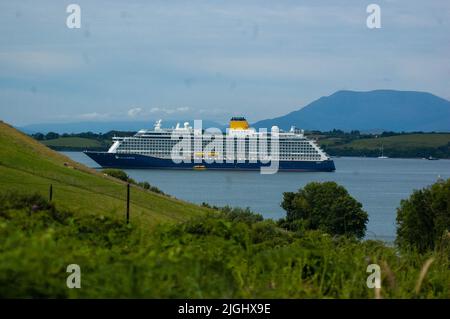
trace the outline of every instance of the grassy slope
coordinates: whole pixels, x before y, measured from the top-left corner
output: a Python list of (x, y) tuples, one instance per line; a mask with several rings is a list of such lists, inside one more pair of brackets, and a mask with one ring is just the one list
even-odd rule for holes
[(384, 148), (396, 148), (405, 149), (409, 148), (430, 147), (434, 148), (446, 145), (450, 142), (450, 134), (446, 133), (440, 134), (412, 134), (378, 138), (368, 139), (362, 139), (353, 141), (350, 143), (333, 147), (340, 148), (344, 148), (351, 147), (355, 149), (379, 149), (382, 143), (384, 146)]
[(63, 137), (55, 139), (42, 141), (42, 143), (50, 147), (59, 147), (80, 148), (97, 148), (104, 147), (104, 146), (100, 141), (92, 139), (76, 137)]
[[(0, 121), (0, 191), (13, 190), (23, 192), (36, 192), (47, 195), (50, 183), (54, 187), (54, 202), (61, 208), (66, 208), (77, 213), (89, 213), (115, 216), (124, 219), (126, 187), (124, 183), (108, 177), (96, 171), (79, 164), (60, 154), (51, 150), (29, 137)], [(131, 188), (131, 220), (146, 225), (152, 225), (162, 221), (181, 221), (206, 211), (206, 209), (189, 203), (159, 195), (136, 187)]]

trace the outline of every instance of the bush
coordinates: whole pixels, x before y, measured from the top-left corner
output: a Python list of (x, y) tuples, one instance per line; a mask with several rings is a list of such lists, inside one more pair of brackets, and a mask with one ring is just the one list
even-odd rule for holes
[(46, 134), (45, 137), (46, 140), (50, 140), (59, 138), (61, 136), (57, 133), (53, 132), (50, 132)]
[(396, 243), (402, 249), (415, 249), (419, 252), (423, 252), (434, 249), (443, 239), (448, 240), (450, 228), (450, 178), (446, 181), (439, 181), (427, 188), (414, 191), (409, 199), (401, 201), (400, 206), (397, 210), (397, 236)]
[(127, 182), (129, 182), (129, 177), (124, 171), (117, 169), (106, 169), (102, 170), (103, 173), (110, 176), (121, 180)]
[(149, 190), (151, 186), (148, 182), (139, 182), (138, 185), (143, 188), (147, 190)]
[(66, 266), (74, 262), (83, 265), (84, 269), (95, 269), (95, 263), (99, 262), (98, 266), (114, 259), (114, 255), (118, 253), (112, 248), (121, 245), (130, 244), (129, 238), (131, 234), (132, 228), (123, 222), (102, 216), (82, 215), (60, 210), (40, 195), (10, 194), (2, 194), (0, 200), (0, 297), (20, 298), (42, 297), (65, 298), (76, 292), (66, 287), (65, 280), (67, 276)]
[(117, 169), (105, 169), (101, 171), (103, 172), (103, 173), (110, 176), (140, 187), (142, 188), (159, 194), (168, 196), (162, 191), (158, 188), (149, 184), (148, 182), (137, 182), (132, 178), (127, 175), (124, 171)]
[(263, 221), (263, 216), (259, 214), (252, 212), (248, 207), (244, 209), (237, 207), (231, 208), (233, 207), (226, 206), (225, 207), (219, 208), (222, 217), (226, 219), (230, 220), (234, 222), (243, 222), (249, 224), (249, 225), (258, 222)]
[(297, 192), (289, 192), (283, 193), (283, 197), (282, 208), (286, 210), (287, 214), (286, 219), (281, 222), (286, 228), (295, 230), (299, 228), (313, 230), (320, 230), (332, 235), (343, 235), (354, 236), (358, 238), (364, 237), (369, 214), (362, 210), (362, 204), (349, 195), (345, 188), (333, 182), (313, 182), (308, 184)]
[(137, 185), (147, 190), (149, 190), (156, 193), (168, 196), (170, 196), (166, 194), (161, 190), (155, 186), (153, 186), (147, 182), (138, 182)]

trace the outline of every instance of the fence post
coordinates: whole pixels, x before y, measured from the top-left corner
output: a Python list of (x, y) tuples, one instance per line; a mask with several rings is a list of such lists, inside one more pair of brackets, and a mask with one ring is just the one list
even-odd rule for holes
[(49, 201), (52, 201), (53, 193), (53, 189), (52, 184), (50, 184), (49, 191)]
[(129, 220), (130, 204), (130, 183), (127, 183), (127, 196), (126, 213), (126, 223), (129, 224)]

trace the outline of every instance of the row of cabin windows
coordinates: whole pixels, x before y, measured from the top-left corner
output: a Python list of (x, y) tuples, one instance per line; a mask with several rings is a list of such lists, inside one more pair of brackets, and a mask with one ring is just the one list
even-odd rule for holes
[[(121, 149), (137, 149), (160, 148), (171, 148), (178, 143), (175, 141), (156, 141), (152, 140), (148, 141), (131, 141), (127, 140), (122, 142), (119, 147)], [(316, 149), (308, 144), (281, 144), (279, 146), (280, 150), (285, 150), (296, 151), (294, 150), (303, 151), (313, 151)], [(268, 145), (250, 144), (244, 144), (234, 143), (234, 148), (242, 148), (255, 150), (258, 149), (270, 148), (270, 144)], [(205, 147), (211, 143), (205, 141), (201, 144)], [(191, 143), (192, 148), (193, 147), (198, 144)], [(228, 145), (228, 144), (222, 145), (225, 149)]]

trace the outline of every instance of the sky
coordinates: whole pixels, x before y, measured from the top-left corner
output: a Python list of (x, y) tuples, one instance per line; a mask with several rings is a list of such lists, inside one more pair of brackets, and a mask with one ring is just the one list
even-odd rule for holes
[[(343, 89), (361, 91), (388, 89), (426, 91), (450, 100), (450, 1), (446, 0), (372, 0), (298, 1), (284, 0), (270, 1), (234, 0), (174, 1), (139, 0), (117, 1), (108, 0), (30, 1), (0, 1), (0, 119), (15, 125), (61, 122), (172, 119), (208, 119), (224, 123), (232, 116), (246, 116), (250, 122), (282, 115), (298, 109), (319, 98)], [(73, 2), (81, 7), (81, 29), (68, 29), (66, 7)], [(381, 7), (381, 29), (368, 29), (366, 7), (373, 2)]]

